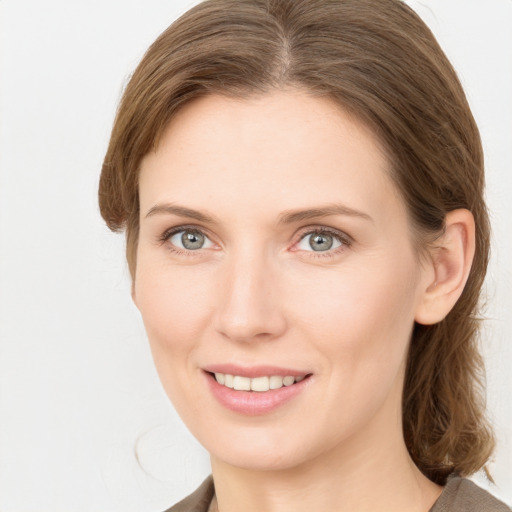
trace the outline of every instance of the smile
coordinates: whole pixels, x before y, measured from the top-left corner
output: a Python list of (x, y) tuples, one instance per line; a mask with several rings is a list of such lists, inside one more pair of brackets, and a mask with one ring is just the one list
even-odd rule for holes
[(264, 392), (281, 388), (284, 386), (290, 386), (303, 380), (304, 380), (305, 376), (280, 376), (276, 375), (268, 376), (263, 376), (252, 378), (242, 376), (220, 373), (215, 373), (215, 380), (221, 385), (237, 391), (247, 391)]
[(305, 393), (314, 382), (312, 373), (304, 373), (300, 371), (269, 366), (264, 366), (244, 368), (228, 364), (223, 364), (203, 370), (203, 374), (206, 378), (205, 382), (213, 397), (224, 407), (236, 413), (248, 416), (252, 416), (269, 414)]

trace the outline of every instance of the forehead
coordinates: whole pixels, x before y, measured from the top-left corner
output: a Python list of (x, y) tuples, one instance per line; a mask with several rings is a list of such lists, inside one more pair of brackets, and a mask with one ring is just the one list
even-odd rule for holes
[(196, 206), (210, 198), (223, 206), (257, 207), (262, 205), (284, 209), (313, 204), (341, 202), (354, 209), (371, 204), (374, 209), (385, 209), (385, 203), (397, 198), (395, 187), (389, 176), (389, 162), (376, 136), (364, 125), (331, 100), (312, 96), (300, 90), (284, 90), (242, 99), (213, 95), (194, 100), (181, 109), (163, 132), (156, 150), (145, 156), (142, 162), (140, 181), (141, 209), (150, 208), (159, 202), (186, 198)]

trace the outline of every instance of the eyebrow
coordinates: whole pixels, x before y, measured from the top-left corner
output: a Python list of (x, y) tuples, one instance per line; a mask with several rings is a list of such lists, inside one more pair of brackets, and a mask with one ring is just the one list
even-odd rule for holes
[[(319, 218), (328, 216), (339, 215), (351, 217), (355, 217), (370, 221), (373, 221), (372, 217), (365, 213), (341, 204), (334, 203), (305, 209), (285, 210), (279, 215), (277, 221), (277, 225), (286, 225), (314, 218)], [(220, 224), (219, 219), (210, 213), (196, 210), (172, 203), (158, 204), (149, 209), (145, 218), (160, 214), (173, 214), (177, 216), (194, 219), (198, 221), (213, 225)]]

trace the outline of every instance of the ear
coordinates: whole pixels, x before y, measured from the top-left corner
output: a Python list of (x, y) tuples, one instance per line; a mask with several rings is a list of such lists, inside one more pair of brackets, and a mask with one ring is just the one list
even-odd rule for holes
[(472, 213), (464, 208), (448, 212), (445, 222), (445, 229), (441, 237), (436, 241), (435, 246), (430, 249), (430, 260), (425, 273), (427, 277), (425, 286), (416, 311), (415, 319), (419, 324), (430, 325), (442, 321), (452, 309), (462, 293), (470, 272), (475, 250), (475, 225)]

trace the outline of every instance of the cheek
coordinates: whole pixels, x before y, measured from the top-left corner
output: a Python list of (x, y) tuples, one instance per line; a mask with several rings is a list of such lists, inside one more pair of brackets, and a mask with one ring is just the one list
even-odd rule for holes
[(209, 321), (211, 306), (212, 281), (199, 269), (192, 266), (172, 266), (150, 261), (144, 261), (141, 257), (141, 263), (138, 267), (135, 283), (135, 299), (142, 316), (157, 368), (160, 372), (163, 365), (170, 365), (181, 363), (180, 356), (192, 351)]
[(409, 258), (397, 263), (390, 259), (376, 258), (361, 265), (346, 266), (333, 271), (324, 278), (302, 283), (301, 292), (293, 297), (292, 308), (299, 313), (297, 317), (319, 350), (335, 363), (333, 371), (353, 375), (354, 379), (344, 381), (349, 383), (393, 377), (405, 356), (414, 321), (415, 299), (415, 265)]
[(414, 322), (414, 267), (408, 266), (406, 271), (403, 266), (383, 265), (381, 260), (380, 264), (366, 265), (360, 269), (353, 267), (323, 281), (323, 293), (315, 295), (315, 301), (305, 293), (295, 303), (295, 308), (300, 308), (303, 327), (318, 357), (322, 361), (321, 374), (333, 400), (330, 409), (315, 413), (324, 416), (324, 421), (338, 425), (335, 430), (343, 431), (347, 435), (354, 432), (378, 412), (388, 400), (395, 400), (394, 414), (399, 414), (400, 398), (404, 366), (411, 332)]
[(135, 282), (135, 297), (137, 306), (142, 316), (155, 366), (163, 387), (170, 400), (183, 418), (193, 422), (195, 417), (201, 417), (201, 411), (196, 408), (202, 403), (196, 387), (190, 386), (190, 378), (198, 372), (195, 363), (200, 341), (204, 336), (204, 331), (209, 322), (210, 301), (212, 285), (211, 280), (205, 278), (197, 268), (190, 267), (170, 266), (156, 262), (141, 261), (137, 268), (137, 274)]

